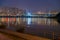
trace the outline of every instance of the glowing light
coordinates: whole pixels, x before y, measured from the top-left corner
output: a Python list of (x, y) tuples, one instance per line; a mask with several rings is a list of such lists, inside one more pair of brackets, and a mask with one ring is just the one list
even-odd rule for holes
[(32, 16), (31, 13), (30, 14), (28, 11), (27, 16)]
[[(30, 25), (31, 23), (31, 18), (27, 18), (27, 24)], [(28, 16), (31, 16), (31, 13), (27, 13)]]
[(31, 25), (31, 18), (26, 19), (29, 21), (27, 21), (29, 26), (30, 23)]

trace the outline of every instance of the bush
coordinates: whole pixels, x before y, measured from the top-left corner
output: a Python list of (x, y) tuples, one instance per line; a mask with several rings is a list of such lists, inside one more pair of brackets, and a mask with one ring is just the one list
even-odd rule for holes
[(20, 29), (17, 29), (17, 32), (19, 32), (23, 33), (25, 29), (25, 27), (26, 26), (22, 25), (18, 28)]
[(6, 26), (2, 24), (1, 26), (0, 24), (0, 29), (5, 29), (6, 27)]

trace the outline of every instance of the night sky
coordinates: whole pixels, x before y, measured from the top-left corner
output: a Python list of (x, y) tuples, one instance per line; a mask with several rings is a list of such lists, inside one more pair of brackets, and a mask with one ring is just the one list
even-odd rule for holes
[(15, 7), (25, 9), (29, 9), (33, 11), (41, 11), (39, 10), (44, 11), (55, 10), (60, 11), (60, 0), (0, 0), (0, 6), (2, 7), (6, 6), (4, 7)]

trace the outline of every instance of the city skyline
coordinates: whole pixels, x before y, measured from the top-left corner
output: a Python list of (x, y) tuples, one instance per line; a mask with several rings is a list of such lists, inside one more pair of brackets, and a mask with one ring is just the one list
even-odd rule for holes
[(0, 0), (0, 7), (15, 7), (23, 9), (28, 9), (32, 11), (32, 12), (39, 11), (47, 11), (48, 12), (50, 10), (55, 10), (59, 12), (60, 10), (60, 0)]

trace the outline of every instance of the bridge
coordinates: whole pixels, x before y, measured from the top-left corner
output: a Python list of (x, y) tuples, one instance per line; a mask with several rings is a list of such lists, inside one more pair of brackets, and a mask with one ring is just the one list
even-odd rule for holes
[(56, 16), (56, 14), (33, 14), (29, 15), (23, 14), (25, 15), (22, 15), (18, 16), (20, 15), (10, 16), (11, 15), (7, 16), (0, 16), (0, 18), (43, 18)]

